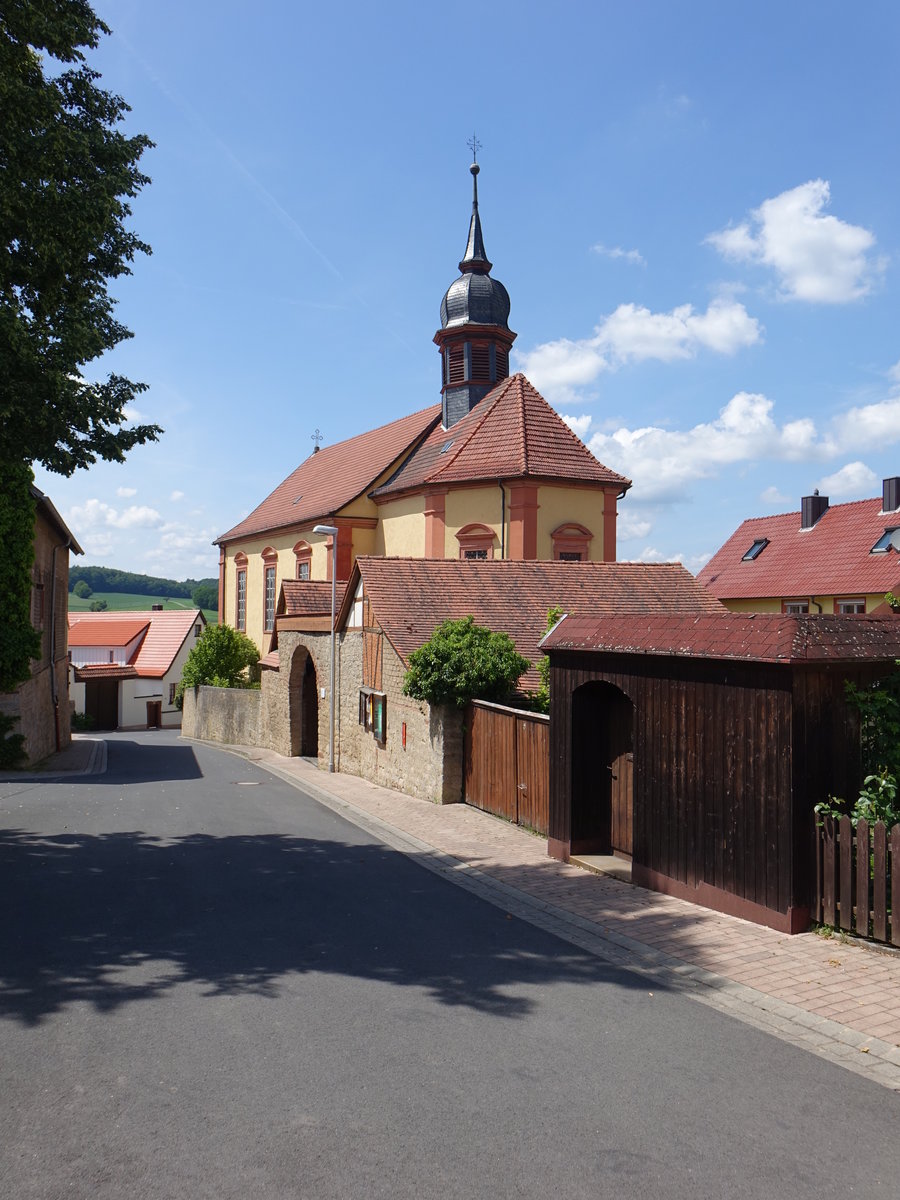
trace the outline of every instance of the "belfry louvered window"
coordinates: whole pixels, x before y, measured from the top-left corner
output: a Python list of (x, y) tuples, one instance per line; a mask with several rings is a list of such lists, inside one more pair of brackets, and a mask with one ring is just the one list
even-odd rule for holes
[(473, 344), (471, 348), (472, 374), (472, 380), (476, 382), (489, 382), (491, 378), (490, 373), (490, 346)]
[(447, 366), (446, 371), (446, 382), (451, 385), (462, 383), (465, 377), (464, 362), (464, 348), (462, 344), (456, 344), (447, 347), (445, 353)]
[(496, 379), (501, 380), (507, 378), (509, 374), (509, 358), (507, 349), (497, 346), (496, 349)]

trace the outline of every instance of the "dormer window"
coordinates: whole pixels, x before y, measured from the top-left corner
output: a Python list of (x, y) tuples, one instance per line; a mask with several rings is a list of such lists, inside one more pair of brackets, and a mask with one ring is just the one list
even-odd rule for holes
[(900, 541), (900, 526), (886, 528), (882, 535), (871, 548), (870, 553), (874, 554), (885, 553), (889, 552), (892, 548), (897, 549), (897, 542)]
[(762, 552), (769, 543), (769, 539), (764, 537), (754, 540), (751, 546), (743, 556), (741, 561), (754, 561)]

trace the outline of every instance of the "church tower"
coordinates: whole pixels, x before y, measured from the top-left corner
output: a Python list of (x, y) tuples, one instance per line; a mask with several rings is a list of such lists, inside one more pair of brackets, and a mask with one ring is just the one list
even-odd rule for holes
[(478, 207), (477, 179), (480, 169), (476, 161), (469, 168), (473, 178), (473, 204), (466, 249), (463, 260), (459, 264), (460, 276), (450, 285), (441, 302), (441, 327), (433, 337), (440, 350), (442, 365), (442, 425), (446, 429), (468, 414), (495, 385), (509, 376), (509, 351), (517, 335), (508, 328), (510, 301), (505, 286), (490, 276), (492, 265), (486, 256)]

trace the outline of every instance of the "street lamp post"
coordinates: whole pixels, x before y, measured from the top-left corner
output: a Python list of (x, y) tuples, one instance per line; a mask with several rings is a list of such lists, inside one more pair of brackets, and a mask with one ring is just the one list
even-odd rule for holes
[(334, 744), (335, 724), (335, 629), (336, 607), (336, 558), (338, 530), (336, 526), (320, 524), (314, 527), (314, 533), (332, 536), (332, 555), (331, 572), (332, 576), (331, 617), (330, 670), (330, 695), (329, 772), (333, 773), (335, 768)]

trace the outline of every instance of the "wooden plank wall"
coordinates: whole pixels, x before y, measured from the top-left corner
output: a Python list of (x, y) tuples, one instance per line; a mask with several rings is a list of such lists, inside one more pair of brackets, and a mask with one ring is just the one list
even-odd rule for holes
[(547, 717), (476, 701), (467, 708), (464, 777), (464, 802), (546, 835), (548, 822), (549, 775), (548, 765), (549, 727)]
[(634, 861), (693, 888), (704, 883), (782, 913), (803, 899), (793, 895), (791, 671), (776, 666), (699, 660), (561, 652), (552, 657), (549, 837), (567, 844), (571, 834), (570, 794), (575, 754), (591, 755), (590, 744), (572, 747), (572, 692), (594, 680), (604, 680), (621, 690), (634, 703)]

